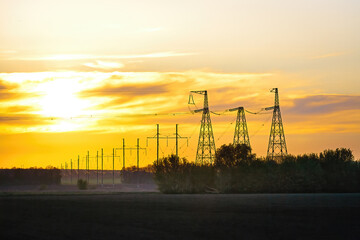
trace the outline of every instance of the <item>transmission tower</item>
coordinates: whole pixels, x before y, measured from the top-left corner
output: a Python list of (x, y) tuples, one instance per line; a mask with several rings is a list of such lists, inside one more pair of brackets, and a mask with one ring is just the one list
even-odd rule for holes
[(215, 153), (216, 151), (214, 138), (213, 131), (211, 123), (207, 92), (206, 90), (202, 91), (190, 91), (189, 100), (188, 104), (194, 104), (193, 93), (197, 94), (204, 95), (204, 104), (202, 109), (195, 110), (194, 112), (202, 112), (202, 117), (200, 130), (197, 151), (195, 163), (198, 164), (204, 164), (208, 163), (212, 164), (215, 158)]
[(250, 147), (250, 142), (248, 132), (247, 124), (245, 116), (245, 112), (243, 107), (239, 107), (235, 108), (229, 109), (230, 112), (235, 111), (237, 111), (237, 116), (235, 130), (234, 134), (233, 145), (242, 144), (244, 144)]
[[(275, 94), (275, 102), (273, 107), (273, 112), (272, 123), (270, 133), (268, 148), (267, 153), (267, 157), (273, 160), (278, 160), (282, 159), (286, 154), (287, 156), (287, 150), (284, 132), (282, 120), (281, 116), (279, 103), (278, 88), (274, 88), (269, 92), (274, 92)], [(272, 108), (268, 108), (266, 109), (270, 109)]]

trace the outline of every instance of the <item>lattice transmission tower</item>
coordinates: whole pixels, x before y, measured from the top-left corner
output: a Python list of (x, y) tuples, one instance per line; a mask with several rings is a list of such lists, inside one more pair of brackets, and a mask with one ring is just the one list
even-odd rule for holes
[(193, 112), (202, 112), (202, 117), (200, 130), (197, 151), (195, 163), (203, 165), (204, 164), (212, 164), (215, 158), (215, 151), (216, 153), (215, 143), (212, 126), (210, 117), (210, 113), (208, 103), (208, 99), (207, 90), (201, 91), (190, 91), (189, 100), (188, 104), (195, 104), (192, 93), (203, 95), (204, 97), (204, 104), (202, 109), (198, 109)]
[(243, 107), (239, 107), (235, 108), (229, 109), (230, 113), (232, 111), (237, 111), (237, 116), (235, 128), (233, 143), (233, 145), (242, 144), (244, 144), (250, 147), (250, 142), (248, 132), (247, 124), (245, 116), (245, 112)]
[[(278, 88), (274, 88), (269, 92), (274, 92), (275, 94), (275, 102), (273, 107), (273, 112), (272, 123), (270, 133), (268, 148), (267, 153), (267, 157), (273, 160), (278, 160), (282, 159), (286, 154), (287, 156), (287, 150), (284, 131), (283, 126), (280, 109), (279, 102)], [(270, 110), (272, 108), (266, 108)]]

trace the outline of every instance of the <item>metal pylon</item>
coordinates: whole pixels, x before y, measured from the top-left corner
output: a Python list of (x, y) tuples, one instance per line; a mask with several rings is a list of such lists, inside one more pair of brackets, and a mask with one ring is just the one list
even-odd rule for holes
[(268, 148), (267, 153), (267, 157), (273, 160), (278, 160), (282, 159), (286, 154), (287, 156), (287, 150), (284, 132), (282, 120), (281, 116), (279, 103), (278, 88), (274, 88), (270, 91), (275, 93), (275, 103), (273, 107), (273, 112), (272, 123), (270, 133)]
[(249, 138), (247, 124), (245, 116), (245, 112), (243, 107), (239, 107), (231, 109), (228, 111), (236, 111), (237, 109), (237, 116), (235, 128), (233, 143), (233, 145), (242, 144), (244, 144), (250, 147), (250, 143)]
[(215, 154), (216, 150), (212, 126), (210, 117), (210, 113), (208, 104), (208, 100), (207, 91), (205, 90), (203, 91), (191, 91), (189, 101), (190, 105), (190, 99), (193, 100), (192, 92), (193, 93), (204, 95), (204, 105), (202, 109), (195, 110), (195, 112), (202, 112), (202, 117), (200, 130), (197, 151), (195, 163), (203, 165), (204, 164), (212, 164), (215, 158)]

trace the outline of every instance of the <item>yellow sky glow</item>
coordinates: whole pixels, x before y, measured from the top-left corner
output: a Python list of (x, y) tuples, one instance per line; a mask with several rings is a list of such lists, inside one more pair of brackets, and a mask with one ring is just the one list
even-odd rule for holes
[[(354, 151), (356, 158), (360, 158), (360, 87), (360, 29), (360, 2), (336, 0), (332, 1), (319, 0), (293, 1), (279, 0), (171, 1), (160, 0), (152, 1), (75, 1), (65, 0), (56, 3), (50, 1), (2, 0), (0, 5), (0, 150), (3, 155), (0, 161), (0, 167), (59, 166), (89, 151), (93, 154), (103, 147), (107, 154), (120, 145), (123, 138), (132, 146), (139, 137), (142, 146), (146, 145), (146, 138), (155, 134), (155, 124), (159, 123), (162, 135), (173, 135), (178, 122), (181, 135), (190, 137), (188, 146), (181, 141), (180, 155), (194, 161), (201, 116), (190, 111), (203, 106), (201, 96), (195, 96), (196, 107), (187, 105), (190, 90), (208, 90), (211, 111), (219, 112), (241, 105), (252, 112), (273, 105), (274, 95), (268, 91), (275, 87), (279, 88), (281, 109), (288, 149), (293, 154), (322, 151), (327, 148), (348, 147)], [(254, 152), (261, 156), (265, 156), (272, 114), (247, 115), (250, 139)], [(231, 142), (233, 137), (235, 115), (228, 112), (225, 116), (212, 115), (213, 128), (217, 147)], [(147, 155), (141, 155), (141, 165), (147, 165), (155, 159), (155, 145), (150, 140)], [(174, 141), (161, 143), (161, 157), (174, 152)], [(129, 164), (135, 163), (135, 155), (129, 155)]]

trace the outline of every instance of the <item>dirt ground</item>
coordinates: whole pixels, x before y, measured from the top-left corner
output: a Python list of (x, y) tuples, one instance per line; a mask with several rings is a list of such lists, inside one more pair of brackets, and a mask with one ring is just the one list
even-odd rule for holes
[(51, 192), (22, 192), (2, 193), (0, 197), (0, 239), (153, 239), (328, 239), (359, 239), (360, 233), (360, 194), (225, 194), (168, 195), (157, 193), (92, 192), (65, 192), (61, 193)]

